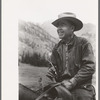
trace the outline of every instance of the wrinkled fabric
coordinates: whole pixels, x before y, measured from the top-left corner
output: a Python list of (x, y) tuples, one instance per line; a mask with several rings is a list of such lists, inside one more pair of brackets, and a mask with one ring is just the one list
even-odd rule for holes
[(93, 89), (89, 90), (78, 88), (80, 89), (75, 89), (72, 91), (71, 92), (73, 100), (95, 100), (95, 94), (93, 93)]
[(87, 84), (91, 84), (92, 80), (92, 75), (94, 74), (95, 70), (95, 63), (94, 56), (91, 44), (84, 38), (80, 37), (78, 37), (75, 35), (74, 35), (72, 40), (71, 41), (68, 45), (68, 68), (65, 69), (64, 60), (63, 55), (65, 55), (63, 51), (63, 45), (65, 45), (64, 41), (61, 40), (57, 45), (56, 44), (52, 52), (51, 60), (52, 64), (56, 67), (55, 68), (57, 74), (57, 78), (56, 81), (61, 81), (65, 79), (70, 79), (70, 82), (71, 80), (73, 86), (72, 86), (73, 88), (79, 86)]

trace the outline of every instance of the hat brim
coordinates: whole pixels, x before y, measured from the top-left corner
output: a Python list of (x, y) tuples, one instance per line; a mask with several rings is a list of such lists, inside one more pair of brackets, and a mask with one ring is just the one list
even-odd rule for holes
[(64, 17), (60, 18), (56, 20), (53, 22), (51, 23), (56, 27), (58, 27), (59, 23), (60, 22), (64, 22), (69, 21), (73, 23), (75, 27), (75, 31), (76, 31), (80, 30), (83, 26), (83, 24), (79, 19), (72, 17)]

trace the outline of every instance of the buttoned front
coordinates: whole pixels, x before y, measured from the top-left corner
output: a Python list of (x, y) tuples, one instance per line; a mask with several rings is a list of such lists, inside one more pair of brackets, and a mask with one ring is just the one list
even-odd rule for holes
[(63, 51), (63, 60), (62, 58), (63, 64), (63, 72), (62, 70), (63, 75), (66, 75), (66, 73), (69, 77), (70, 75), (69, 69), (69, 65), (68, 56), (69, 56), (68, 51), (68, 44), (63, 44), (63, 49), (62, 47)]

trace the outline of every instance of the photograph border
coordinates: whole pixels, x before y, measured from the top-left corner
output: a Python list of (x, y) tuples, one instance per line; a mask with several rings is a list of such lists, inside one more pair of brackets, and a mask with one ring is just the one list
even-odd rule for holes
[(100, 100), (100, 0), (98, 0), (98, 100)]
[[(99, 8), (100, 4), (100, 1), (98, 0), (98, 58), (97, 56), (98, 62), (98, 98), (97, 96), (98, 100), (100, 99), (100, 84), (99, 86), (100, 82), (100, 66), (99, 68), (100, 64), (100, 33), (99, 35), (100, 31), (100, 9), (99, 11), (100, 7)], [(1, 59), (0, 64), (1, 65), (0, 70), (1, 74), (0, 75), (1, 76), (0, 79), (0, 91), (1, 89), (0, 95), (0, 99), (2, 100), (2, 90), (3, 92), (2, 83), (3, 78), (2, 75), (2, 66), (3, 68), (2, 63), (2, 49), (3, 51), (2, 46), (2, 33), (3, 35), (2, 28), (2, 23), (3, 25), (2, 20), (2, 0), (0, 0), (1, 9), (0, 12), (1, 13), (0, 24), (1, 27), (0, 28), (1, 32), (0, 37), (1, 41), (0, 44), (1, 48), (0, 51), (0, 55)]]

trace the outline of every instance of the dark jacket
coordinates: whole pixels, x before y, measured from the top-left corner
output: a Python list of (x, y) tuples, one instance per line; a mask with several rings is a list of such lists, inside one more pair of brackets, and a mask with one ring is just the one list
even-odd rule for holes
[(80, 86), (86, 84), (91, 84), (92, 80), (92, 76), (95, 71), (95, 63), (92, 47), (90, 43), (84, 38), (80, 37), (77, 37), (75, 34), (71, 42), (71, 43), (68, 44), (68, 63), (69, 67), (68, 68), (68, 73), (70, 74), (64, 74), (65, 72), (65, 70), (63, 70), (63, 59), (62, 54), (63, 56), (63, 50), (62, 45), (63, 47), (63, 43), (62, 39), (57, 45), (56, 44), (52, 52), (51, 61), (56, 68), (57, 75), (58, 77), (58, 81), (60, 80), (67, 79), (67, 78), (71, 80), (73, 84), (78, 85), (76, 86)]

